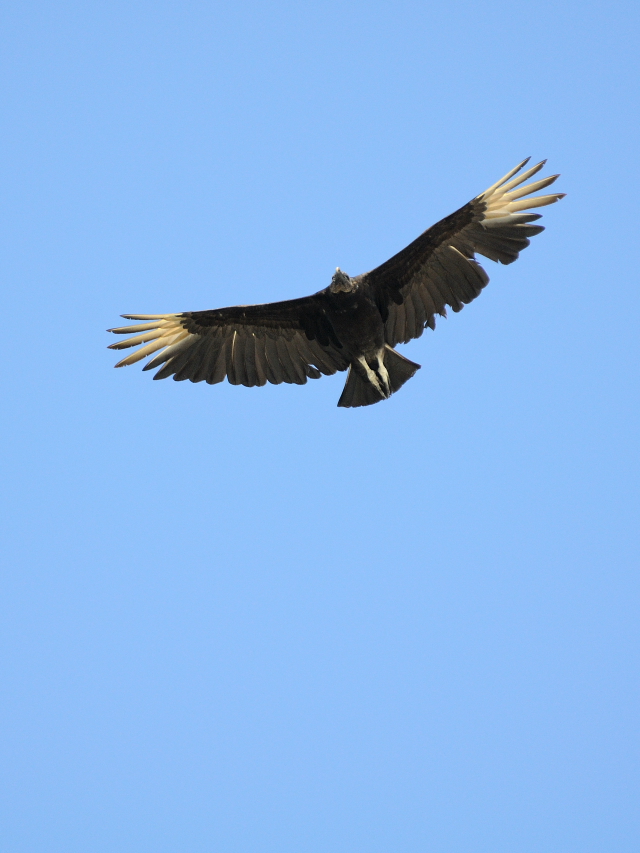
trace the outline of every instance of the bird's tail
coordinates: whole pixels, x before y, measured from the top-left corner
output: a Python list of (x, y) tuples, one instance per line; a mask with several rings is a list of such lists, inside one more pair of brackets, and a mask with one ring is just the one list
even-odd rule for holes
[[(347, 380), (338, 404), (339, 407), (358, 407), (370, 405), (385, 399), (390, 395), (383, 394), (379, 387), (358, 371), (352, 365), (349, 369)], [(407, 359), (389, 346), (385, 344), (384, 353), (384, 363), (388, 376), (390, 393), (394, 393), (420, 369), (419, 365)]]
[(391, 393), (394, 393), (420, 369), (421, 365), (413, 362), (403, 356), (388, 345), (385, 345), (384, 359), (384, 363), (388, 373)]

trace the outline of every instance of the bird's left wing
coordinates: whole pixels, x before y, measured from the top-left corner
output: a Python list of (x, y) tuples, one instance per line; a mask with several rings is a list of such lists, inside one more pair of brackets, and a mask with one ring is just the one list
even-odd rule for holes
[(261, 305), (239, 306), (208, 311), (153, 315), (122, 315), (127, 319), (147, 321), (139, 324), (108, 330), (117, 334), (134, 335), (109, 347), (118, 350), (144, 344), (141, 348), (121, 360), (115, 367), (127, 366), (157, 352), (145, 366), (144, 370), (160, 367), (153, 379), (161, 379), (173, 375), (175, 380), (205, 381), (211, 385), (220, 382), (227, 376), (229, 383), (250, 386), (285, 383), (304, 384), (308, 378), (317, 378), (346, 369), (348, 363), (341, 351), (341, 346), (325, 316), (320, 294), (299, 299)]
[(475, 259), (475, 252), (507, 265), (517, 259), (520, 251), (529, 245), (529, 238), (544, 230), (543, 226), (530, 224), (541, 216), (526, 211), (553, 203), (562, 198), (564, 194), (556, 194), (526, 197), (554, 182), (558, 174), (523, 186), (520, 185), (544, 167), (546, 160), (518, 175), (529, 160), (525, 160), (482, 194), (429, 229), (403, 250), (380, 266), (359, 278), (363, 284), (370, 287), (385, 323), (385, 341), (392, 346), (419, 337), (426, 327), (435, 328), (435, 315), (446, 316), (446, 304), (456, 311), (477, 297), (489, 280), (485, 271)]

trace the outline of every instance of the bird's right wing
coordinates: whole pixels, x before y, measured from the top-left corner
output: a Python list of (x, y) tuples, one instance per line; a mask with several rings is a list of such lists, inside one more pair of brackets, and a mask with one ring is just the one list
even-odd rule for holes
[(144, 371), (160, 367), (153, 379), (167, 378), (172, 375), (175, 380), (205, 381), (210, 384), (221, 382), (226, 376), (231, 384), (250, 386), (286, 383), (305, 384), (308, 378), (318, 378), (347, 368), (348, 362), (342, 352), (342, 348), (324, 314), (321, 297), (314, 295), (305, 298), (261, 305), (239, 306), (208, 311), (153, 315), (122, 315), (127, 319), (147, 321), (139, 324), (111, 329), (116, 334), (134, 335), (109, 347), (118, 350), (144, 344), (141, 348), (118, 362), (115, 367), (127, 366), (157, 352), (145, 366)]

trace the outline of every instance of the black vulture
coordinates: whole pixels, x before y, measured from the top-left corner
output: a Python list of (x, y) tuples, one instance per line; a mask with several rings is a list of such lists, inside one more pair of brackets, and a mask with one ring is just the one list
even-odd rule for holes
[(532, 237), (545, 229), (534, 223), (541, 216), (527, 211), (559, 201), (565, 194), (529, 195), (555, 182), (557, 175), (520, 186), (543, 167), (546, 160), (523, 172), (528, 158), (480, 195), (424, 232), (412, 243), (377, 268), (353, 278), (338, 268), (328, 287), (310, 296), (286, 301), (175, 314), (121, 315), (127, 319), (146, 322), (109, 330), (134, 336), (110, 346), (116, 350), (143, 345), (115, 366), (130, 365), (156, 352), (143, 370), (160, 367), (153, 379), (172, 378), (214, 384), (226, 379), (232, 384), (250, 386), (286, 383), (305, 384), (308, 379), (348, 370), (347, 380), (337, 406), (348, 407), (366, 406), (388, 398), (421, 367), (397, 352), (395, 346), (421, 336), (426, 327), (435, 328), (435, 315), (446, 316), (446, 305), (456, 312), (479, 295), (489, 278), (475, 258), (476, 252), (503, 264), (513, 263)]

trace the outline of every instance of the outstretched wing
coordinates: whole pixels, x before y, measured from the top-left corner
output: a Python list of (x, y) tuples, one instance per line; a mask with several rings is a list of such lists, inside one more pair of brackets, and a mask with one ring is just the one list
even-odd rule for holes
[(385, 341), (392, 346), (421, 336), (426, 327), (435, 328), (435, 314), (446, 316), (446, 305), (457, 311), (477, 297), (489, 279), (483, 268), (475, 259), (475, 252), (504, 264), (512, 263), (529, 244), (529, 238), (544, 230), (543, 226), (530, 224), (541, 217), (524, 211), (554, 203), (565, 196), (561, 194), (525, 197), (555, 182), (558, 174), (521, 187), (522, 183), (535, 174), (544, 166), (546, 160), (513, 178), (528, 162), (528, 158), (479, 196), (426, 231), (411, 244), (377, 268), (362, 276), (362, 282), (371, 288), (385, 323)]
[(348, 362), (341, 352), (341, 346), (325, 316), (320, 295), (261, 305), (239, 306), (208, 311), (155, 315), (123, 315), (126, 319), (143, 320), (148, 322), (109, 330), (117, 334), (131, 334), (135, 336), (111, 345), (112, 349), (123, 349), (143, 344), (141, 348), (120, 361), (116, 367), (132, 364), (152, 354), (157, 353), (145, 366), (144, 371), (161, 366), (153, 379), (162, 379), (173, 375), (174, 379), (215, 384), (227, 378), (231, 384), (250, 386), (286, 383), (305, 384), (308, 378), (318, 378), (347, 368)]

